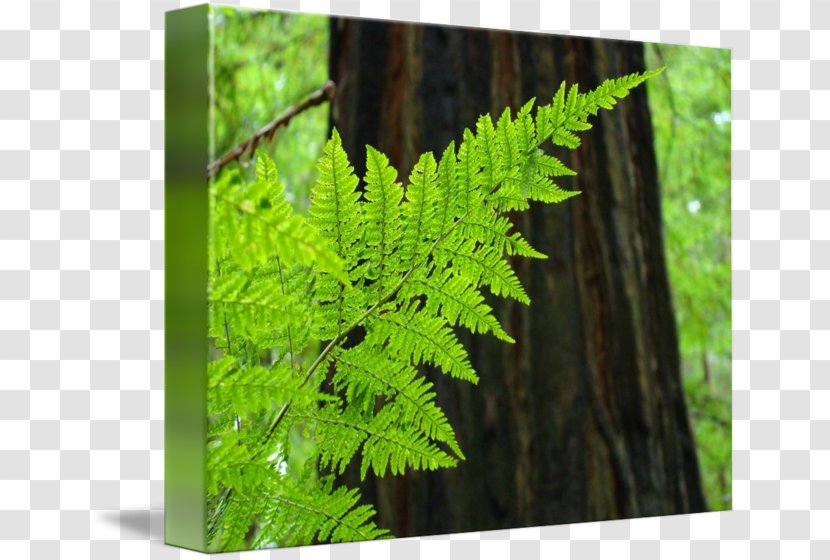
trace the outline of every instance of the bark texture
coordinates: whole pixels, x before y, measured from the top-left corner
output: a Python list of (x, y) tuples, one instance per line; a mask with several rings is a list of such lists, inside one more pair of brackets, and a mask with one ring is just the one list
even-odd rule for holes
[[(454, 469), (360, 482), (355, 469), (344, 476), (349, 485), (360, 485), (365, 497), (377, 505), (381, 523), (399, 536), (407, 536), (705, 511), (698, 465), (680, 377), (678, 343), (664, 257), (659, 188), (646, 92), (642, 85), (610, 112), (601, 114), (577, 151), (556, 152), (580, 174), (562, 186), (584, 193), (558, 206), (537, 206), (517, 216), (517, 227), (549, 260), (517, 259), (514, 265), (533, 303), (529, 306), (493, 298), (499, 319), (517, 341), (514, 346), (483, 336), (462, 336), (481, 381), (476, 387), (429, 372), (467, 460)], [(404, 179), (422, 151), (439, 152), (484, 112), (497, 116), (507, 104), (516, 109), (531, 96), (546, 104), (563, 79), (589, 89), (604, 79), (644, 69), (641, 44), (444, 27), (332, 19), (330, 70), (337, 87), (331, 117), (360, 176), (365, 170), (365, 143), (386, 152)]]

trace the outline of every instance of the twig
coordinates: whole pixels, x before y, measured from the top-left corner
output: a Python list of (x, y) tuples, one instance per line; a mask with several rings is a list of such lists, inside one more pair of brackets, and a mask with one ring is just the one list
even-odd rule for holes
[(237, 161), (246, 154), (252, 155), (258, 146), (264, 139), (271, 142), (277, 129), (282, 126), (287, 126), (292, 118), (309, 108), (319, 105), (332, 100), (335, 93), (335, 83), (330, 80), (299, 103), (289, 108), (275, 119), (257, 131), (254, 135), (240, 143), (228, 151), (217, 160), (209, 164), (207, 168), (207, 177), (210, 178), (231, 162)]

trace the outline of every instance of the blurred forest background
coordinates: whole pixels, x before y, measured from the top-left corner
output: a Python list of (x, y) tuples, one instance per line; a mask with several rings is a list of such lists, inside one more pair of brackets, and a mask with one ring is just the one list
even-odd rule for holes
[(708, 504), (711, 510), (731, 509), (731, 247), (731, 172), (730, 161), (731, 139), (731, 89), (730, 54), (727, 50), (648, 44), (646, 48), (648, 67), (667, 65), (666, 78), (648, 83), (649, 102), (655, 131), (655, 144), (661, 189), (666, 252), (681, 351), (681, 369), (689, 403)]
[[(731, 509), (731, 285), (730, 214), (730, 53), (725, 50), (649, 44), (644, 46), (645, 68), (668, 66), (665, 73), (646, 84), (660, 190), (666, 263), (679, 342), (680, 370), (700, 468), (707, 510)], [(321, 16), (221, 9), (215, 10), (215, 79), (213, 93), (215, 144), (212, 160), (241, 142), (284, 111), (322, 86), (331, 76), (337, 83), (351, 78), (337, 68), (337, 55), (331, 47), (329, 19)], [(300, 210), (306, 208), (310, 190), (316, 176), (315, 166), (333, 122), (328, 103), (304, 111), (276, 133), (273, 143), (259, 146), (274, 158), (293, 203)], [(340, 130), (354, 165), (360, 173), (362, 152), (349, 151), (348, 131)], [(375, 500), (383, 517), (384, 489), (380, 487), (363, 495)], [(410, 168), (402, 166), (398, 178), (407, 177)], [(563, 181), (563, 187), (587, 189)], [(433, 148), (426, 145), (415, 147), (422, 151)], [(553, 521), (580, 520), (567, 517)], [(243, 172), (253, 174), (252, 165)], [(625, 517), (625, 508), (616, 511)]]

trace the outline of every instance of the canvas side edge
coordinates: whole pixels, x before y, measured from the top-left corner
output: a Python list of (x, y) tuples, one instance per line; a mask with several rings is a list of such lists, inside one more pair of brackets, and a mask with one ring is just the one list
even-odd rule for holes
[(165, 543), (201, 551), (206, 551), (206, 508), (207, 354), (207, 321), (208, 185), (206, 173), (209, 151), (209, 124), (210, 6), (202, 5), (166, 13), (165, 24), (165, 474)]

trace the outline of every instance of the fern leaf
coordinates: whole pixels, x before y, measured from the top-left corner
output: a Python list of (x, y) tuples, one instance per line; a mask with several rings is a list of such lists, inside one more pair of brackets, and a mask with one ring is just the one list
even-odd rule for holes
[(476, 138), (469, 129), (465, 129), (463, 136), (463, 141), (458, 150), (458, 156), (457, 175), (456, 179), (460, 209), (462, 213), (466, 213), (478, 203), (480, 196), (479, 194), (483, 183), (483, 177), (476, 153)]
[(505, 252), (509, 255), (518, 255), (526, 257), (543, 259), (547, 256), (537, 251), (517, 232), (511, 234), (507, 232), (514, 226), (507, 217), (501, 216), (486, 208), (481, 208), (462, 221), (461, 228), (468, 237), (501, 253)]
[(320, 461), (322, 466), (329, 467), (341, 473), (363, 445), (360, 478), (364, 478), (369, 468), (379, 476), (383, 476), (388, 469), (394, 474), (403, 474), (406, 468), (433, 470), (440, 467), (449, 467), (457, 465), (457, 460), (447, 454), (410, 426), (397, 426), (394, 422), (395, 417), (384, 409), (376, 415), (368, 417), (348, 410), (343, 411), (336, 407), (331, 407), (309, 412), (289, 415), (292, 420), (305, 422), (313, 426), (313, 434), (321, 449)]
[(442, 155), (438, 168), (438, 195), (435, 227), (431, 237), (437, 239), (441, 237), (447, 232), (455, 218), (459, 215), (459, 190), (456, 182), (457, 176), (457, 164), (454, 141), (450, 143)]
[[(209, 318), (209, 335), (218, 339), (217, 347), (224, 349), (226, 353), (244, 351), (244, 343), (248, 342), (259, 347), (298, 352), (307, 345), (311, 325), (308, 315), (312, 303), (308, 301), (309, 285), (308, 271), (295, 267), (280, 276), (274, 266), (260, 267), (248, 274), (238, 270), (228, 270), (225, 262), (222, 274), (213, 279), (208, 288)], [(283, 289), (275, 289), (274, 282), (279, 282)]]
[(396, 415), (387, 408), (383, 408), (373, 419), (369, 428), (370, 436), (364, 445), (361, 466), (361, 478), (364, 478), (370, 467), (378, 475), (383, 476), (388, 467), (392, 474), (403, 474), (407, 467), (418, 470), (432, 470), (457, 466), (457, 460), (449, 455), (423, 436), (413, 426), (401, 427), (395, 424)]
[(515, 123), (515, 127), (519, 143), (518, 147), (519, 153), (525, 156), (538, 147), (537, 138), (536, 127), (532, 117), (531, 112), (535, 103), (535, 98), (532, 98), (518, 111)]
[(359, 213), (360, 207), (357, 202), (361, 195), (357, 190), (358, 180), (343, 148), (339, 134), (334, 128), (331, 138), (325, 145), (323, 155), (318, 164), (319, 176), (311, 194), (311, 204), (309, 210), (312, 224), (323, 239), (331, 243), (339, 257), (346, 262), (347, 267), (355, 263), (360, 255), (354, 255), (351, 249), (360, 237), (362, 220)]
[(426, 255), (430, 242), (430, 236), (436, 211), (437, 165), (432, 154), (428, 152), (420, 157), (409, 178), (409, 185), (406, 192), (407, 201), (404, 206), (403, 212), (405, 221), (404, 232), (401, 242), (401, 250), (405, 256), (404, 261), (410, 267), (414, 266)]
[(499, 253), (488, 247), (476, 247), (474, 242), (469, 241), (460, 244), (445, 243), (440, 245), (436, 248), (436, 256), (439, 263), (444, 264), (451, 262), (453, 274), (469, 278), (470, 283), (477, 285), (487, 285), (492, 293), (497, 296), (507, 296), (525, 304), (531, 303), (515, 272)]
[(595, 116), (600, 108), (610, 110), (616, 103), (617, 99), (621, 99), (627, 96), (631, 90), (641, 84), (648, 79), (658, 75), (664, 71), (666, 67), (662, 67), (654, 70), (650, 70), (640, 73), (633, 73), (616, 78), (607, 79), (598, 87), (584, 96), (584, 102), (582, 108), (583, 115), (589, 114)]
[(417, 369), (392, 359), (380, 348), (367, 343), (363, 343), (342, 353), (337, 359), (337, 370), (334, 381), (339, 387), (346, 387), (351, 402), (357, 402), (363, 397), (368, 397), (374, 409), (375, 398), (382, 395), (391, 401), (386, 405), (396, 416), (397, 425), (412, 424), (418, 427), (425, 436), (447, 444), (459, 458), (464, 458), (456, 441), (454, 431), (442, 411), (434, 402), (436, 394), (432, 389), (432, 384), (417, 375)]
[(440, 314), (451, 325), (462, 325), (474, 333), (491, 333), (499, 339), (511, 343), (515, 342), (513, 338), (508, 335), (492, 313), (492, 308), (484, 302), (484, 298), (478, 290), (463, 277), (453, 275), (450, 270), (444, 270), (436, 275), (426, 278), (419, 278), (415, 280), (407, 293), (414, 295), (422, 294), (427, 296), (426, 305), (427, 312)]
[[(325, 147), (322, 158), (318, 162), (319, 177), (312, 190), (309, 212), (312, 224), (317, 230), (322, 240), (330, 245), (344, 263), (344, 269), (350, 280), (356, 280), (361, 275), (354, 269), (365, 256), (360, 249), (366, 245), (359, 243), (365, 231), (362, 204), (357, 203), (362, 195), (356, 190), (359, 182), (345, 152), (339, 135), (335, 129)], [(344, 285), (329, 277), (323, 277), (318, 280), (316, 294), (319, 300), (325, 304), (317, 321), (317, 335), (323, 339), (336, 337), (359, 311), (365, 300), (365, 294), (348, 283)]]
[(323, 542), (351, 542), (389, 537), (388, 531), (377, 527), (370, 519), (376, 514), (371, 506), (359, 504), (360, 497), (357, 490), (340, 487), (332, 489), (331, 480), (322, 484), (302, 485), (285, 478), (278, 486), (267, 487), (263, 490), (270, 490), (270, 499), (263, 513), (271, 523), (263, 527), (255, 545), (262, 546), (276, 542), (284, 546), (293, 546), (310, 543), (316, 540)]
[(499, 156), (499, 149), (495, 130), (491, 119), (488, 115), (484, 115), (478, 118), (476, 129), (476, 150), (478, 162), (482, 169), (483, 186), (486, 192), (490, 192), (497, 188), (503, 177), (502, 173), (503, 165)]
[[(236, 173), (225, 174), (222, 179), (211, 184), (212, 223), (211, 266), (226, 253), (240, 267), (249, 271), (273, 259), (278, 253), (289, 266), (296, 263), (307, 265), (316, 264), (320, 270), (330, 273), (343, 282), (346, 278), (341, 260), (337, 255), (320, 242), (314, 229), (310, 228), (303, 218), (291, 213), (290, 205), (285, 201), (284, 188), (278, 178), (272, 161), (264, 154), (259, 153), (257, 180), (247, 185), (241, 181)], [(226, 250), (218, 250), (216, 245), (219, 240), (228, 245)]]
[(410, 304), (405, 308), (384, 314), (371, 322), (367, 337), (373, 344), (380, 345), (387, 341), (387, 348), (397, 354), (404, 360), (416, 365), (425, 362), (431, 363), (453, 377), (477, 383), (478, 377), (470, 364), (466, 351), (458, 340), (454, 332), (449, 328), (441, 317), (434, 316), (419, 309), (417, 304)]
[[(365, 206), (366, 244), (369, 249), (368, 254), (369, 264), (366, 279), (376, 281), (378, 294), (383, 294), (391, 268), (390, 257), (396, 248), (401, 235), (400, 221), (401, 213), (400, 203), (403, 197), (403, 190), (400, 184), (396, 182), (397, 171), (389, 165), (388, 158), (371, 146), (367, 146), (365, 189), (366, 202)], [(393, 273), (399, 272), (393, 269)]]
[(271, 366), (252, 366), (244, 367), (234, 356), (228, 356), (208, 364), (208, 392), (215, 398), (227, 399), (237, 415), (246, 415), (273, 411), (276, 406), (290, 400), (300, 407), (306, 404), (336, 400), (336, 397), (302, 387), (301, 381), (288, 363), (278, 363)]

